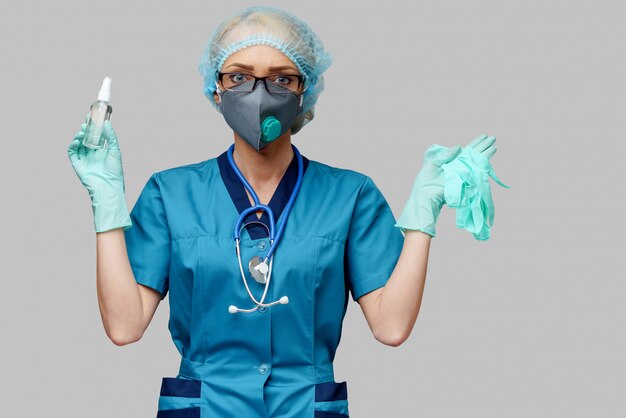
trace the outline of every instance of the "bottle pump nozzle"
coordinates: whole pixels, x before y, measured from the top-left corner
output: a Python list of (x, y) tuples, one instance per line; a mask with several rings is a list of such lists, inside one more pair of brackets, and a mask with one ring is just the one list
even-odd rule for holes
[(103, 80), (102, 85), (98, 94), (98, 100), (107, 101), (105, 102), (110, 102), (111, 86), (111, 81), (112, 81), (110, 77), (105, 77)]

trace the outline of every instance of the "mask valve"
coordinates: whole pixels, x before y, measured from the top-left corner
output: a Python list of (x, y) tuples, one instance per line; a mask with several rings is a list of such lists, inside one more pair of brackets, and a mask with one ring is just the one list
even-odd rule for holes
[(280, 136), (281, 129), (282, 127), (280, 122), (277, 118), (273, 116), (269, 116), (262, 122), (261, 127), (261, 140), (264, 142), (272, 142)]

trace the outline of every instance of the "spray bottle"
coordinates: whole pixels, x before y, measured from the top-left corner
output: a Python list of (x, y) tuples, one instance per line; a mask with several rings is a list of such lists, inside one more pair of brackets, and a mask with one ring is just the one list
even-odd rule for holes
[(105, 147), (105, 139), (102, 133), (102, 128), (105, 121), (110, 119), (112, 108), (109, 103), (111, 90), (111, 77), (105, 77), (103, 81), (96, 101), (91, 105), (89, 118), (86, 124), (86, 131), (83, 140), (83, 146), (94, 149), (99, 149)]

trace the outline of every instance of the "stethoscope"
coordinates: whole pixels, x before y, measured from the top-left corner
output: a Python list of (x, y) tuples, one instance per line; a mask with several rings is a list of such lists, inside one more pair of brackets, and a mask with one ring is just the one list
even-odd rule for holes
[[(283, 219), (276, 234), (275, 230), (275, 218), (272, 209), (268, 206), (260, 203), (259, 199), (252, 187), (245, 178), (237, 166), (232, 155), (234, 147), (232, 143), (227, 152), (227, 157), (230, 165), (254, 200), (254, 205), (244, 210), (238, 217), (234, 230), (234, 237), (240, 273), (249, 296), (256, 306), (250, 309), (241, 309), (231, 304), (228, 309), (230, 313), (245, 312), (254, 312), (260, 307), (268, 307), (278, 304), (287, 304), (289, 301), (287, 296), (283, 296), (277, 301), (269, 303), (264, 303), (271, 277), (273, 262), (273, 254), (281, 238), (288, 217), (301, 185), (303, 176), (303, 163), (301, 154), (295, 146), (291, 144), (298, 161), (298, 170), (297, 181), (283, 212)], [(240, 236), (243, 222), (247, 215), (258, 210), (266, 211), (269, 218), (269, 230), (264, 223), (257, 221), (252, 221), (248, 223), (261, 223), (268, 231), (270, 247), (264, 259), (258, 256), (253, 256), (250, 261), (248, 267), (251, 275), (258, 283), (265, 284), (265, 288), (261, 300), (257, 301), (248, 286), (246, 276), (243, 270), (240, 249)]]

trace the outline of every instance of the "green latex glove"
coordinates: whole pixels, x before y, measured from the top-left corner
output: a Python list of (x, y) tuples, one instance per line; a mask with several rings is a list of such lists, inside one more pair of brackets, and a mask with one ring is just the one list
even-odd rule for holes
[(449, 148), (434, 143), (425, 152), (422, 166), (415, 179), (411, 193), (402, 213), (394, 226), (399, 228), (404, 233), (408, 230), (420, 230), (434, 237), (436, 236), (436, 221), (445, 202), (444, 188), (445, 184), (444, 173), (441, 165), (453, 160), (462, 150), (459, 145)]
[(495, 142), (495, 137), (489, 137), (483, 134), (471, 141), (454, 160), (442, 165), (445, 181), (445, 199), (448, 206), (456, 209), (456, 226), (471, 232), (476, 240), (487, 240), (490, 236), (490, 228), (493, 224), (495, 209), (490, 190), (489, 177), (493, 178), (501, 187), (510, 188), (498, 179), (489, 161), (496, 151)]
[(68, 149), (68, 154), (74, 170), (82, 183), (88, 191), (92, 204), (95, 232), (101, 232), (122, 227), (126, 230), (132, 226), (125, 199), (125, 188), (121, 155), (117, 138), (110, 121), (105, 121), (102, 131), (106, 142), (104, 147), (100, 149), (92, 149), (82, 146), (82, 140), (85, 134), (86, 123), (81, 124), (81, 129), (74, 138)]

